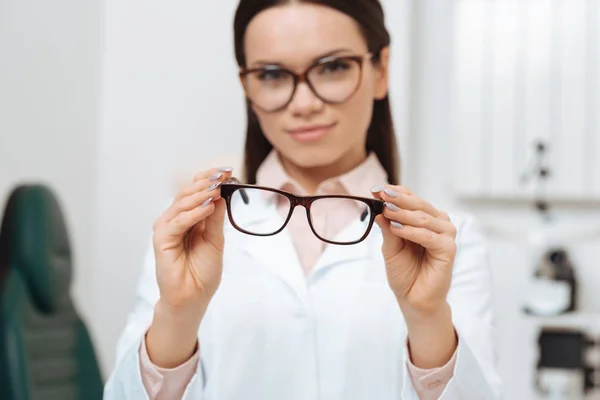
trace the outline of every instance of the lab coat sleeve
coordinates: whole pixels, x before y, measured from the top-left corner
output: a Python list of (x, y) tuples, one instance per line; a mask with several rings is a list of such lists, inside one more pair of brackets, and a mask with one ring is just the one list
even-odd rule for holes
[[(457, 252), (455, 260), (452, 285), (447, 298), (452, 310), (454, 327), (458, 335), (458, 345), (453, 375), (441, 395), (440, 400), (495, 400), (501, 398), (501, 384), (496, 364), (497, 357), (494, 339), (494, 317), (492, 299), (491, 271), (489, 263), (487, 243), (480, 226), (473, 217), (466, 215), (451, 217), (457, 227)], [(404, 359), (402, 400), (419, 400), (418, 396), (412, 384)]]
[[(141, 343), (152, 321), (155, 304), (159, 296), (159, 291), (155, 276), (155, 260), (151, 245), (145, 257), (143, 269), (138, 286), (134, 308), (128, 317), (125, 328), (120, 337), (117, 345), (116, 364), (105, 386), (104, 395), (104, 400), (128, 400), (149, 399), (142, 380), (139, 351)], [(183, 400), (201, 400), (204, 383), (200, 362), (184, 393)]]

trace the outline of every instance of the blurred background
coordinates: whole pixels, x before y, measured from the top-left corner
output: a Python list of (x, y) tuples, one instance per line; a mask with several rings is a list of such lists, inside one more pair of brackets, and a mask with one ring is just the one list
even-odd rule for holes
[[(486, 229), (490, 244), (497, 316), (499, 364), (507, 399), (553, 398), (551, 392), (581, 391), (585, 398), (600, 398), (592, 386), (600, 385), (600, 361), (595, 346), (600, 343), (600, 202), (600, 0), (383, 0), (392, 41), (391, 96), (399, 138), (403, 183), (438, 206), (474, 212)], [(151, 236), (153, 222), (181, 182), (191, 179), (196, 171), (217, 164), (239, 165), (245, 126), (244, 101), (233, 53), (232, 19), (237, 0), (202, 1), (110, 0), (0, 0), (0, 205), (2, 209), (16, 185), (41, 182), (53, 189), (63, 209), (73, 251), (73, 302), (88, 327), (104, 379), (114, 364), (116, 342), (133, 303), (137, 280)]]

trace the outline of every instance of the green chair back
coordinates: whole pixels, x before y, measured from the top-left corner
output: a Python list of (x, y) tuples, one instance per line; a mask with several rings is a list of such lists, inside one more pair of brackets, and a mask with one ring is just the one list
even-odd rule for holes
[(69, 237), (59, 203), (49, 188), (42, 185), (23, 185), (13, 191), (6, 206), (0, 233), (0, 264), (6, 264), (3, 286), (0, 290), (0, 400), (89, 400), (102, 399), (103, 384), (94, 348), (87, 330), (74, 305), (70, 294), (72, 267)]

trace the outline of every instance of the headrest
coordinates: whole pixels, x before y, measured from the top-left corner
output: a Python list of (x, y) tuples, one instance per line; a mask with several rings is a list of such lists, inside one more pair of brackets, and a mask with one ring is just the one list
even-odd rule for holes
[(64, 303), (70, 301), (71, 265), (71, 255), (67, 231), (61, 210), (57, 200), (49, 188), (42, 185), (24, 185), (16, 188), (11, 194), (6, 207), (3, 221), (2, 234), (9, 268), (19, 271), (25, 279), (34, 303), (39, 310), (45, 313), (51, 313)]

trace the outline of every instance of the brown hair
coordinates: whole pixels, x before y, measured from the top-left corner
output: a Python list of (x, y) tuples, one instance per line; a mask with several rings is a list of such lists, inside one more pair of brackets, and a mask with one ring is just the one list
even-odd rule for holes
[[(353, 18), (359, 25), (367, 43), (369, 51), (375, 53), (374, 62), (378, 62), (381, 49), (390, 45), (390, 36), (385, 26), (384, 19), (384, 13), (379, 0), (294, 0), (297, 2), (304, 2), (327, 6), (344, 13)], [(389, 95), (380, 100), (375, 100), (371, 123), (368, 129), (366, 145), (367, 150), (375, 152), (380, 162), (387, 172), (389, 184), (399, 184), (399, 164), (396, 141), (390, 106)], [(256, 184), (256, 174), (259, 167), (273, 147), (264, 135), (255, 114), (247, 101), (247, 128), (244, 152), (244, 180), (250, 184)], [(252, 19), (263, 10), (276, 6), (291, 3), (293, 0), (240, 0), (234, 19), (234, 35), (236, 59), (239, 66), (243, 68), (246, 64), (244, 48), (244, 37), (247, 27)]]

